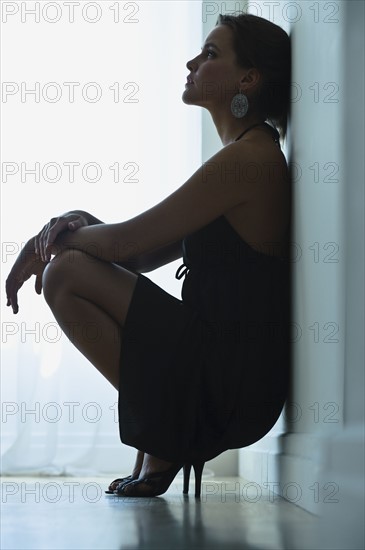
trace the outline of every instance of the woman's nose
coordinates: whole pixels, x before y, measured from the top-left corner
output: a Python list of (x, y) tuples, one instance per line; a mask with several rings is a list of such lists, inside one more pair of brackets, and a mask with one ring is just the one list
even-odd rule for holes
[(197, 63), (196, 62), (197, 56), (191, 60), (189, 60), (186, 64), (187, 69), (191, 71), (195, 70), (194, 69), (194, 65), (196, 68)]

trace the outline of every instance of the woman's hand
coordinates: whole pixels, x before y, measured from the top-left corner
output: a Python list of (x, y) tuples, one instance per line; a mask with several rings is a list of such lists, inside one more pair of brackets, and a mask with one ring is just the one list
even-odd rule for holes
[(49, 262), (43, 262), (38, 254), (36, 254), (34, 249), (35, 237), (34, 237), (28, 241), (20, 253), (6, 281), (7, 306), (11, 306), (14, 314), (18, 313), (19, 308), (18, 305), (17, 293), (26, 280), (28, 280), (32, 275), (36, 275), (35, 288), (37, 294), (41, 294), (42, 286), (42, 277), (44, 269)]
[(73, 211), (51, 219), (36, 236), (31, 238), (26, 244), (19, 255), (6, 281), (7, 306), (12, 306), (14, 314), (18, 313), (19, 308), (18, 306), (17, 293), (26, 280), (28, 280), (32, 275), (36, 275), (35, 288), (37, 294), (41, 294), (42, 288), (42, 278), (44, 270), (51, 259), (51, 254), (57, 254), (63, 247), (54, 243), (60, 233), (66, 231), (75, 231), (81, 227), (91, 225), (104, 223), (85, 211)]
[(38, 254), (43, 262), (48, 262), (51, 258), (51, 249), (56, 239), (57, 235), (66, 230), (74, 231), (81, 227), (90, 225), (85, 215), (70, 213), (68, 213), (56, 218), (52, 218), (43, 228), (35, 238), (35, 253)]

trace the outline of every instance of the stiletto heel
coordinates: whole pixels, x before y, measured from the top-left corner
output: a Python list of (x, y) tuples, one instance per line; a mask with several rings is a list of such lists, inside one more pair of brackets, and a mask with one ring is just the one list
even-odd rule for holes
[(183, 490), (183, 494), (188, 494), (189, 488), (189, 482), (191, 467), (193, 466), (195, 478), (195, 497), (199, 499), (201, 492), (201, 482), (202, 474), (205, 463), (205, 461), (199, 460), (201, 461), (196, 461), (192, 463), (188, 463), (184, 464), (184, 477)]
[(185, 463), (183, 469), (184, 478), (183, 485), (183, 494), (188, 494), (189, 490), (189, 483), (191, 467), (192, 465), (188, 463)]
[(193, 463), (194, 472), (195, 476), (195, 496), (196, 498), (200, 498), (201, 492), (201, 482), (202, 474), (205, 463), (204, 461), (201, 461)]

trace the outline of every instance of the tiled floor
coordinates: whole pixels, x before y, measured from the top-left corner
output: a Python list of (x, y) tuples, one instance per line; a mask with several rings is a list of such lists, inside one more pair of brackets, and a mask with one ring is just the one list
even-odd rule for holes
[(312, 539), (318, 519), (295, 505), (265, 491), (241, 478), (203, 478), (201, 500), (195, 499), (191, 481), (189, 497), (182, 494), (182, 479), (180, 473), (165, 494), (154, 498), (123, 498), (104, 494), (104, 490), (112, 479), (63, 477), (51, 478), (20, 478), (10, 477), (2, 479), (2, 511), (1, 550), (8, 550), (57, 550), (101, 549), (106, 550), (139, 549), (254, 549), (263, 550), (280, 549), (301, 550), (318, 549), (318, 545)]

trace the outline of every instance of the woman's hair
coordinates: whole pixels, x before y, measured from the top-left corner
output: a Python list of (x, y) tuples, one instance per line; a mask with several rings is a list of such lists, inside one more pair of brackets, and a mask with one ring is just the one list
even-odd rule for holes
[(291, 44), (289, 35), (279, 26), (261, 17), (246, 13), (241, 13), (237, 15), (225, 15), (219, 14), (216, 25), (223, 24), (229, 26), (233, 32), (233, 45), (238, 65), (244, 68), (256, 67), (262, 75), (262, 84), (255, 100), (255, 108), (278, 129), (282, 142), (286, 137), (288, 121), (290, 114), (291, 70)]

